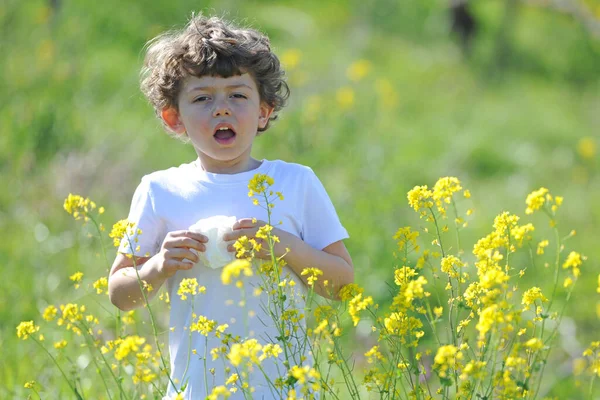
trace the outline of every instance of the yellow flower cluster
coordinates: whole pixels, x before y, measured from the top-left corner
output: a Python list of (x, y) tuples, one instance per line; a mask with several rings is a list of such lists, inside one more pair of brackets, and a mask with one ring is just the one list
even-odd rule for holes
[[(409, 204), (415, 211), (419, 212), (421, 217), (425, 217), (429, 212), (433, 213), (433, 206), (435, 205), (437, 210), (443, 218), (447, 212), (447, 206), (453, 203), (453, 195), (463, 189), (459, 180), (455, 177), (442, 177), (436, 182), (432, 190), (428, 189), (428, 185), (420, 186), (416, 186), (411, 190), (407, 194)], [(470, 192), (465, 189), (463, 197), (470, 198)], [(457, 220), (462, 222), (462, 219), (457, 216)]]
[(58, 319), (57, 324), (61, 326), (66, 323), (66, 329), (71, 330), (80, 336), (81, 332), (77, 324), (78, 322), (83, 320), (84, 316), (83, 315), (86, 309), (85, 305), (80, 306), (76, 304), (72, 303), (68, 303), (64, 305), (60, 305), (60, 309), (62, 313), (62, 317)]
[(409, 248), (409, 244), (417, 252), (419, 251), (419, 247), (417, 244), (417, 239), (420, 233), (416, 231), (412, 231), (411, 227), (403, 227), (399, 228), (393, 237), (397, 241), (398, 249), (400, 251), (406, 249), (408, 252)]
[(590, 344), (590, 346), (583, 352), (583, 356), (587, 357), (589, 364), (589, 370), (594, 377), (600, 377), (600, 341), (595, 341)]
[(365, 310), (369, 305), (373, 305), (373, 300), (371, 296), (363, 298), (362, 293), (357, 295), (351, 299), (348, 305), (348, 311), (352, 319), (354, 326), (356, 326), (360, 320), (359, 314), (361, 310)]
[(239, 258), (243, 258), (252, 259), (260, 252), (262, 248), (262, 244), (258, 242), (253, 238), (249, 238), (246, 236), (241, 236), (233, 245), (236, 250), (236, 256)]
[(18, 338), (25, 340), (29, 338), (29, 336), (39, 331), (40, 327), (36, 325), (35, 325), (33, 321), (23, 321), (18, 325), (16, 329)]
[(96, 289), (97, 294), (102, 294), (103, 292), (107, 292), (108, 286), (108, 279), (105, 277), (101, 277), (92, 284), (93, 288)]
[(434, 359), (434, 368), (440, 377), (444, 378), (448, 376), (449, 371), (453, 370), (458, 368), (460, 362), (463, 358), (463, 354), (456, 346), (452, 345), (445, 345), (438, 348), (438, 349)]
[(83, 273), (81, 272), (77, 272), (75, 273), (68, 278), (75, 283), (74, 284), (75, 289), (78, 289), (80, 285), (80, 283), (83, 277)]
[(243, 362), (247, 362), (251, 364), (259, 364), (266, 359), (278, 357), (284, 350), (277, 344), (270, 343), (264, 346), (259, 343), (256, 339), (249, 339), (240, 343), (234, 343), (231, 347), (227, 357), (233, 366), (240, 366)]
[(323, 271), (317, 268), (306, 268), (302, 270), (301, 275), (302, 276), (308, 275), (307, 280), (308, 285), (312, 287), (317, 280), (318, 280), (318, 276), (323, 275)]
[(542, 293), (541, 289), (538, 287), (532, 287), (526, 291), (523, 295), (522, 300), (522, 305), (526, 306), (523, 311), (528, 310), (531, 305), (535, 305), (535, 300), (539, 300), (542, 302), (547, 302), (548, 300)]
[(239, 260), (235, 260), (224, 267), (221, 276), (221, 280), (223, 284), (228, 285), (232, 283), (232, 278), (238, 278), (242, 273), (246, 276), (252, 276), (253, 272), (251, 267), (251, 263), (247, 260), (241, 260), (237, 259)]
[(459, 192), (462, 188), (459, 180), (455, 177), (443, 177), (438, 180), (434, 186), (433, 191), (433, 198), (436, 204), (438, 210), (442, 215), (446, 215), (446, 205), (451, 204), (454, 193)]
[[(91, 212), (96, 210), (97, 207), (95, 202), (92, 201), (88, 198), (83, 198), (82, 196), (69, 193), (68, 197), (65, 200), (63, 206), (65, 211), (72, 215), (76, 220), (83, 219), (85, 222), (89, 221)], [(104, 213), (104, 207), (100, 207), (97, 211), (99, 215)]]
[(50, 305), (48, 306), (47, 306), (42, 315), (43, 319), (49, 322), (53, 320), (57, 315), (58, 310), (54, 305)]
[[(208, 334), (214, 330), (217, 325), (217, 321), (209, 319), (201, 315), (197, 317), (196, 322), (191, 324), (189, 329), (193, 332), (199, 332), (201, 335), (208, 336)], [(223, 329), (219, 332), (225, 331), (223, 330), (226, 329), (226, 325), (222, 325)], [(191, 317), (196, 318), (195, 314)]]
[[(131, 247), (133, 238), (135, 233), (135, 224), (125, 219), (122, 220), (120, 220), (114, 224), (110, 233), (109, 232), (109, 237), (113, 239), (113, 244), (115, 247), (119, 247), (122, 240), (125, 240), (128, 246)], [(137, 230), (137, 235), (140, 235), (142, 233), (140, 229)]]
[(340, 289), (338, 295), (341, 300), (344, 301), (350, 300), (359, 294), (361, 294), (365, 291), (355, 283), (351, 283), (344, 286)]
[(247, 196), (252, 197), (258, 194), (262, 194), (270, 187), (274, 184), (273, 178), (265, 174), (255, 174), (253, 178), (249, 182), (248, 186), (249, 192)]
[(563, 197), (559, 196), (552, 196), (547, 188), (541, 187), (541, 188), (532, 192), (527, 196), (526, 201), (527, 208), (526, 209), (526, 214), (533, 214), (534, 212), (544, 208), (544, 207), (549, 206), (548, 212), (552, 215), (554, 215), (563, 202)]
[(205, 287), (199, 285), (196, 278), (183, 278), (180, 283), (177, 294), (180, 296), (181, 300), (186, 300), (188, 294), (193, 296), (199, 293), (203, 295), (206, 291)]

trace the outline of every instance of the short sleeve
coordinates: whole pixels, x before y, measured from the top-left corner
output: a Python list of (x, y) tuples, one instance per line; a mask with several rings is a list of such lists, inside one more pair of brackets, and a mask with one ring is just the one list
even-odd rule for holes
[(302, 221), (302, 239), (314, 248), (321, 250), (333, 243), (349, 237), (347, 230), (343, 227), (341, 223), (334, 207), (324, 187), (312, 169), (308, 168), (308, 172), (306, 175), (304, 189), (304, 209)]
[(151, 256), (157, 253), (160, 247), (161, 240), (160, 235), (162, 231), (162, 226), (161, 219), (156, 215), (150, 179), (144, 177), (136, 189), (134, 193), (128, 217), (128, 221), (133, 223), (135, 228), (130, 240), (122, 240), (118, 252), (128, 254), (134, 253), (137, 257)]

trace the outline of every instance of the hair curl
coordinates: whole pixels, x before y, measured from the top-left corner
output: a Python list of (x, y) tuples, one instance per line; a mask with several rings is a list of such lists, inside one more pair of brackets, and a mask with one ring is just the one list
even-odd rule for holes
[(167, 107), (178, 108), (177, 100), (184, 79), (188, 76), (220, 76), (226, 78), (248, 72), (256, 82), (261, 101), (275, 108), (266, 126), (258, 131), (262, 132), (268, 130), (271, 120), (277, 120), (277, 114), (286, 104), (290, 91), (284, 78), (285, 74), (277, 57), (271, 50), (269, 38), (254, 29), (240, 29), (217, 17), (208, 18), (201, 15), (192, 15), (191, 19), (183, 29), (165, 32), (148, 42), (144, 64), (141, 74), (141, 89), (159, 116), (162, 110)]

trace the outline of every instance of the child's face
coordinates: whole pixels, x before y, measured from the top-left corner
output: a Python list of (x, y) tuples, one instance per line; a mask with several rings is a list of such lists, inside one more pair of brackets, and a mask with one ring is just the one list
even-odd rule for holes
[(246, 73), (242, 75), (225, 78), (217, 76), (189, 77), (184, 80), (179, 96), (178, 111), (172, 108), (163, 110), (162, 117), (170, 128), (177, 133), (187, 133), (204, 166), (221, 168), (233, 165), (244, 166), (249, 162), (252, 143), (257, 133), (257, 128), (265, 128), (273, 109), (261, 102), (256, 84), (251, 76)]

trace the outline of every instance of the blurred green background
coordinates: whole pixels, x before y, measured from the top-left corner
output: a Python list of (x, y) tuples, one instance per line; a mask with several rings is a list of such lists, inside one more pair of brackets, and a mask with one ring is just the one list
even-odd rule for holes
[[(471, 0), (465, 14), (455, 18), (447, 0), (258, 1), (135, 1), (1, 0), (0, 5), (0, 180), (5, 188), (0, 194), (1, 262), (0, 297), (0, 398), (26, 398), (23, 382), (35, 378), (50, 392), (58, 382), (50, 360), (31, 342), (17, 341), (14, 328), (21, 320), (40, 319), (39, 313), (49, 304), (84, 301), (67, 277), (80, 269), (92, 281), (106, 273), (106, 263), (95, 255), (99, 246), (61, 207), (69, 192), (88, 196), (107, 209), (102, 221), (108, 226), (127, 215), (132, 194), (142, 175), (195, 159), (193, 149), (167, 136), (137, 87), (145, 42), (166, 29), (183, 25), (193, 10), (223, 16), (266, 32), (287, 69), (292, 96), (279, 121), (255, 143), (255, 157), (291, 161), (311, 166), (324, 183), (351, 238), (346, 243), (354, 259), (358, 282), (380, 301), (389, 301), (387, 288), (395, 264), (393, 235), (399, 226), (424, 224), (408, 206), (405, 193), (415, 185), (433, 185), (439, 176), (457, 176), (473, 195), (458, 208), (476, 210), (462, 239), (468, 254), (475, 240), (489, 232), (495, 215), (506, 210), (524, 216), (526, 194), (542, 186), (566, 198), (558, 220), (564, 235), (574, 228), (578, 233), (566, 246), (588, 256), (557, 343), (558, 368), (548, 369), (541, 393), (562, 398), (580, 398), (573, 379), (558, 380), (571, 374), (571, 364), (591, 340), (599, 340), (600, 296), (596, 291), (599, 269), (600, 184), (598, 147), (600, 143), (600, 3), (594, 0), (536, 1)], [(523, 276), (523, 287), (534, 283), (549, 292), (552, 278), (550, 271), (541, 267)], [(550, 236), (545, 219), (535, 216), (522, 219), (538, 225), (537, 241)]]

